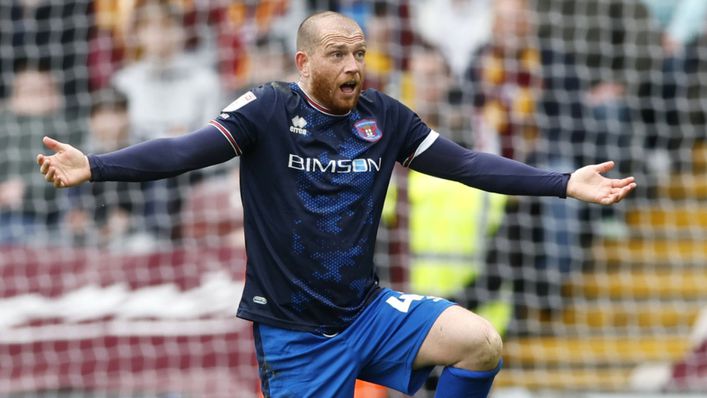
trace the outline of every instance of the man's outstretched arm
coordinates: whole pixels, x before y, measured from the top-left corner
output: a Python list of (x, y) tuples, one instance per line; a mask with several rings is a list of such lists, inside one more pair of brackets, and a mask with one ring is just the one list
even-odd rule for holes
[(214, 126), (208, 126), (195, 132), (179, 137), (151, 140), (110, 153), (98, 155), (86, 155), (76, 148), (47, 137), (42, 140), (46, 147), (56, 153), (50, 156), (39, 154), (36, 159), (41, 171), (47, 181), (53, 183), (55, 187), (72, 187), (88, 181), (145, 181), (171, 177), (189, 171), (224, 162), (234, 157), (236, 153), (223, 141), (223, 137)]
[(410, 165), (414, 170), (434, 176), (460, 182), (473, 187), (493, 192), (512, 195), (521, 195), (571, 197), (588, 202), (607, 205), (619, 202), (636, 186), (634, 178), (614, 179), (607, 178), (601, 175), (613, 169), (613, 162), (607, 162), (597, 165), (584, 166), (570, 174), (543, 170), (509, 159), (495, 155), (466, 149), (443, 137), (439, 137), (428, 148), (414, 159)]

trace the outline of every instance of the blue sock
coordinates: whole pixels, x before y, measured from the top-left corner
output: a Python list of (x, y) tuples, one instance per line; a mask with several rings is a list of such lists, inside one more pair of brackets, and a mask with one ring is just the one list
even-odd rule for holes
[(504, 361), (500, 360), (498, 366), (494, 369), (486, 371), (474, 371), (452, 367), (445, 367), (440, 377), (436, 391), (435, 398), (487, 398), (495, 376), (501, 368)]

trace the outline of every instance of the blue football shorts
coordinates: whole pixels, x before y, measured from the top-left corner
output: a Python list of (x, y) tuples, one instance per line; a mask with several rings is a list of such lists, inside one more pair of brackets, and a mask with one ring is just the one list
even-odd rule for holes
[(278, 328), (262, 324), (254, 324), (254, 336), (262, 388), (265, 397), (282, 398), (292, 397), (333, 398), (352, 398), (356, 378), (386, 386), (409, 395), (414, 394), (424, 383), (433, 367), (413, 370), (413, 364), (419, 350), (431, 327), (442, 312), (454, 304), (442, 298), (401, 293), (388, 289), (384, 289), (357, 318), (350, 326), (340, 333), (332, 336)]

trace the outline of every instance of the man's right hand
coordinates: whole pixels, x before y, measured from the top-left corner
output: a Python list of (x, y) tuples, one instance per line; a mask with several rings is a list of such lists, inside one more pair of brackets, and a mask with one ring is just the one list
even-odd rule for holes
[(90, 166), (87, 157), (78, 149), (45, 136), (42, 143), (56, 154), (49, 156), (41, 154), (37, 155), (37, 162), (40, 166), (41, 173), (44, 175), (46, 180), (58, 188), (70, 187), (79, 185), (90, 180), (91, 174)]

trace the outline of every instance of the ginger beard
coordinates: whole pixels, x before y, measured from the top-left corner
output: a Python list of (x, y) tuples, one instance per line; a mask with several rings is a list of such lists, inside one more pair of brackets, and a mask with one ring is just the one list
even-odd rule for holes
[(356, 106), (358, 100), (362, 90), (363, 78), (363, 69), (355, 74), (335, 76), (330, 72), (319, 68), (313, 68), (312, 73), (311, 88), (312, 92), (310, 93), (317, 102), (334, 114), (346, 114)]

